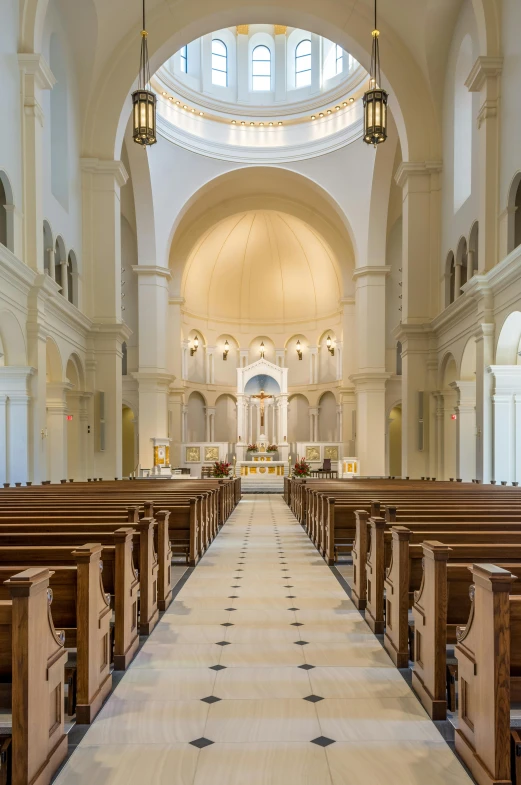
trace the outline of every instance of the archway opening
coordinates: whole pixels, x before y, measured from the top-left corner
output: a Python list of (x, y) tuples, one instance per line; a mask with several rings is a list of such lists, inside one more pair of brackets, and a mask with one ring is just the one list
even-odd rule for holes
[(402, 404), (398, 404), (391, 409), (389, 416), (389, 426), (388, 430), (389, 446), (389, 475), (397, 477), (401, 476), (402, 468)]
[(136, 440), (135, 420), (134, 413), (129, 406), (123, 404), (122, 409), (122, 471), (123, 477), (130, 477), (137, 469)]

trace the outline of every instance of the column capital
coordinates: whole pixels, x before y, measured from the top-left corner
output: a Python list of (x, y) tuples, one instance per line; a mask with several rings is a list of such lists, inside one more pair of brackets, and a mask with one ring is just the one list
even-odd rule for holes
[(104, 160), (96, 158), (81, 158), (80, 161), (82, 172), (100, 176), (112, 176), (119, 187), (124, 186), (128, 180), (129, 176), (122, 161), (114, 160)]
[(470, 92), (479, 92), (485, 84), (488, 79), (495, 78), (501, 74), (503, 67), (503, 57), (479, 56), (475, 62), (465, 83), (465, 85)]
[[(139, 276), (146, 276), (163, 277), (167, 279), (171, 279), (171, 269), (156, 265), (142, 265), (138, 264), (132, 266), (132, 270)], [(177, 298), (182, 300), (183, 303), (185, 298)]]
[(354, 384), (357, 392), (361, 389), (367, 391), (380, 391), (385, 388), (387, 380), (392, 377), (392, 373), (374, 371), (352, 374), (349, 378)]
[(35, 86), (42, 90), (51, 90), (56, 83), (56, 79), (53, 74), (49, 65), (43, 56), (38, 53), (22, 53), (18, 55), (19, 69), (26, 76), (33, 77)]
[(391, 267), (386, 265), (369, 265), (361, 267), (355, 269), (352, 274), (353, 280), (356, 280), (363, 277), (374, 276), (381, 276), (386, 277), (391, 271)]
[(432, 161), (416, 162), (404, 161), (399, 166), (395, 175), (395, 181), (399, 188), (403, 188), (408, 182), (410, 178), (415, 178), (440, 174), (442, 170), (442, 161)]

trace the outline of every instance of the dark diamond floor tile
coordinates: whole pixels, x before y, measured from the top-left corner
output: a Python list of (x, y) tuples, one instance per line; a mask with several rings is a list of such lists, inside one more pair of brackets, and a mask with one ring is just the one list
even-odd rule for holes
[(287, 610), (291, 611), (298, 611), (301, 609), (294, 607), (292, 607)]
[(304, 626), (303, 623), (295, 622), (296, 623), (292, 623), (291, 626), (295, 626), (299, 627), (300, 626)]
[(220, 641), (215, 643), (217, 644), (215, 645), (223, 646), (230, 645), (230, 642), (224, 641)]
[(300, 666), (296, 666), (299, 667), (301, 669), (308, 670), (315, 669), (313, 668), (317, 667), (309, 664), (304, 664)]
[(210, 740), (203, 737), (199, 738), (190, 742), (189, 743), (197, 748), (202, 749), (205, 747), (212, 745), (214, 742)]
[(235, 626), (232, 623), (228, 622), (227, 623), (223, 623), (219, 626), (223, 626), (228, 627)]
[(284, 585), (285, 588), (293, 588), (293, 585)]
[(231, 588), (239, 588), (242, 586), (238, 585), (232, 585)]
[(231, 612), (237, 610), (234, 608), (227, 608), (223, 610)]
[(308, 645), (309, 642), (305, 641), (297, 641), (296, 640), (295, 645), (305, 646), (303, 645)]
[(228, 598), (235, 599), (235, 598), (239, 598), (239, 595), (230, 595), (232, 596), (228, 596)]
[(286, 598), (296, 598), (296, 595), (287, 595)]
[(313, 743), (324, 748), (334, 743), (336, 741), (324, 736), (320, 736), (315, 739), (311, 740), (311, 743)]
[(305, 697), (304, 700), (314, 703), (316, 703), (323, 700), (324, 699), (323, 697), (312, 694), (310, 695)]
[(206, 702), (208, 704), (212, 704), (220, 701), (221, 699), (215, 696), (209, 696), (202, 699), (201, 698), (202, 702)]

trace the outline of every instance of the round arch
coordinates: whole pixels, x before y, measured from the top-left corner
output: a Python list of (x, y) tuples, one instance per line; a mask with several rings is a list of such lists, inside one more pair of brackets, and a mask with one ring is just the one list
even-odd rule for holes
[(519, 354), (521, 351), (521, 311), (514, 311), (508, 315), (503, 324), (499, 335), (496, 352), (496, 365), (514, 365), (519, 364), (521, 358)]
[(23, 332), (19, 322), (15, 315), (9, 311), (0, 311), (0, 337), (2, 345), (3, 358), (3, 365), (18, 366), (26, 366), (27, 360), (26, 344)]

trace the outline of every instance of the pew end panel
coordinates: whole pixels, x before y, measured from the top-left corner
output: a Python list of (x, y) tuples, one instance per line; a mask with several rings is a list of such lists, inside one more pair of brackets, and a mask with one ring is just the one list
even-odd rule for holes
[(511, 784), (510, 750), (510, 592), (514, 577), (510, 572), (492, 564), (474, 564), (471, 570), (474, 583), (471, 592), (471, 609), (467, 625), (458, 629), (455, 654), (458, 662), (459, 707), (458, 712), (459, 725), (455, 737), (456, 750), (480, 785), (507, 785)]
[(352, 552), (353, 564), (353, 578), (352, 599), (355, 606), (358, 610), (365, 610), (367, 602), (367, 589), (366, 572), (367, 554), (369, 539), (369, 515), (367, 511), (363, 510), (355, 510), (355, 517), (356, 524), (355, 533), (355, 540)]
[(432, 720), (445, 720), (447, 708), (446, 687), (447, 598), (447, 563), (452, 548), (435, 541), (423, 543), (423, 573), (421, 588), (414, 593), (413, 615), (414, 619), (414, 647), (415, 657), (412, 675), (412, 686)]
[(385, 588), (386, 608), (386, 624), (384, 642), (385, 648), (397, 668), (407, 668), (409, 659), (408, 633), (409, 559), (408, 548), (411, 535), (410, 529), (398, 526), (393, 528), (391, 532), (392, 540), (391, 563), (387, 570), (384, 584)]
[(52, 593), (49, 589), (50, 571), (42, 568), (31, 568), (13, 576), (6, 582), (12, 598), (11, 603), (0, 602), (1, 625), (6, 621), (5, 613), (11, 614), (12, 677), (12, 785), (47, 785), (67, 754), (67, 738), (64, 732), (64, 672), (67, 655), (62, 636), (55, 630), (51, 614)]

